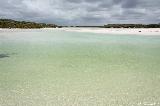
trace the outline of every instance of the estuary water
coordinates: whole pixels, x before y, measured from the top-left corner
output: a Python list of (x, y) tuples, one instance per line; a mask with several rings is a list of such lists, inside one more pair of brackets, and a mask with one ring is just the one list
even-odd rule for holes
[(159, 106), (160, 104), (160, 36), (150, 36), (128, 35), (119, 35), (99, 34), (89, 33), (71, 32), (51, 30), (15, 30), (9, 31), (0, 31), (0, 106)]

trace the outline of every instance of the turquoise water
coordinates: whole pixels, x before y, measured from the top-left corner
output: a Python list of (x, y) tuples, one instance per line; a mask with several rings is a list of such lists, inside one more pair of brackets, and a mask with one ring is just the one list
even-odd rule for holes
[(39, 30), (23, 30), (21, 31), (12, 31), (0, 32), (0, 106), (159, 106), (160, 104), (160, 37), (156, 36), (119, 35), (98, 34), (88, 33), (71, 32), (46, 30), (43, 31)]

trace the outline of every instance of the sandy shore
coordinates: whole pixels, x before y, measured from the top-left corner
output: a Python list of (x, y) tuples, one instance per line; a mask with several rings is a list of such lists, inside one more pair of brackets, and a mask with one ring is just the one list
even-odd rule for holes
[(156, 35), (160, 36), (160, 28), (63, 28), (59, 30), (69, 31), (82, 32), (100, 33), (107, 34), (124, 34), (139, 35)]
[(0, 29), (0, 32), (11, 31), (32, 31), (39, 30), (41, 31), (46, 30), (44, 31), (49, 30), (56, 30), (63, 31), (78, 32), (84, 32), (95, 33), (110, 34), (118, 34), (122, 35), (123, 34), (138, 35), (155, 35), (160, 36), (160, 28), (45, 28), (43, 29)]

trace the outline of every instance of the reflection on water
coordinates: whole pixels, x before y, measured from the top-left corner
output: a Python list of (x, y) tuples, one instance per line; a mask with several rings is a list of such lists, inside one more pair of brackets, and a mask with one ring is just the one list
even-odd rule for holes
[(0, 54), (0, 58), (3, 58), (10, 57), (8, 54)]
[(17, 55), (17, 53), (0, 53), (0, 58), (8, 58), (12, 56), (10, 55)]

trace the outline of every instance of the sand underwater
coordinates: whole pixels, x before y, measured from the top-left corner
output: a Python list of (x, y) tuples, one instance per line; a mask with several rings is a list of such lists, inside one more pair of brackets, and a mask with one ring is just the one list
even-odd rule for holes
[(3, 106), (159, 106), (160, 104), (160, 36), (150, 36), (128, 35), (119, 35), (99, 34), (87, 33), (45, 30), (24, 30), (20, 31), (8, 31), (0, 32), (0, 105)]

